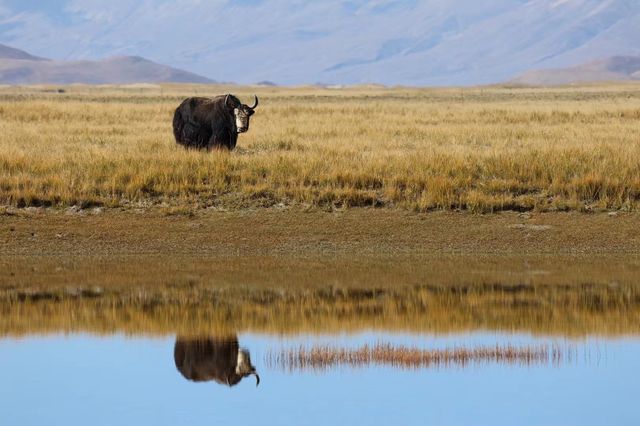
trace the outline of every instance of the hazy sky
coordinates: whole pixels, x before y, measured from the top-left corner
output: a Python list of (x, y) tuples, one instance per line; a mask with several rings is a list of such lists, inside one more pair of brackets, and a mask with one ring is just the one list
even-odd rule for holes
[(94, 59), (117, 55), (137, 55), (223, 81), (252, 82), (268, 79), (280, 83), (346, 82), (380, 82), (388, 84), (467, 84), (499, 81), (531, 68), (562, 66), (617, 53), (640, 53), (640, 0), (376, 0), (324, 1), (312, 2), (300, 0), (97, 0), (0, 0), (0, 42), (26, 50), (35, 55), (58, 59)]

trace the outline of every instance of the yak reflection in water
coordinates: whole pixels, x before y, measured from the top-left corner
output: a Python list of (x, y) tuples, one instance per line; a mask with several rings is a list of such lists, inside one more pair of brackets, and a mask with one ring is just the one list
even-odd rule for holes
[(187, 338), (178, 336), (176, 340), (174, 351), (174, 359), (177, 370), (187, 379), (195, 382), (212, 381), (230, 386), (236, 385), (244, 378), (254, 374), (256, 378), (256, 387), (260, 382), (260, 378), (251, 362), (248, 350), (240, 348), (237, 336), (222, 338), (215, 337), (199, 338)]

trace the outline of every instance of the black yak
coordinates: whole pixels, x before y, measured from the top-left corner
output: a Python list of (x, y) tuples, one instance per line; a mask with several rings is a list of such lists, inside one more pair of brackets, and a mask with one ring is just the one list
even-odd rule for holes
[(256, 386), (260, 383), (260, 378), (251, 362), (248, 351), (239, 347), (237, 336), (226, 338), (197, 338), (191, 339), (178, 337), (174, 347), (174, 360), (177, 369), (186, 379), (197, 382), (213, 380), (220, 384), (231, 386), (236, 385), (245, 377), (252, 375), (256, 375)]
[(185, 99), (175, 111), (173, 121), (173, 131), (177, 143), (188, 148), (205, 149), (209, 150), (223, 148), (233, 150), (236, 145), (238, 134), (248, 131), (250, 118), (258, 104), (258, 99), (255, 95), (255, 101), (253, 106), (242, 104), (239, 99), (231, 94), (211, 98), (193, 97)]

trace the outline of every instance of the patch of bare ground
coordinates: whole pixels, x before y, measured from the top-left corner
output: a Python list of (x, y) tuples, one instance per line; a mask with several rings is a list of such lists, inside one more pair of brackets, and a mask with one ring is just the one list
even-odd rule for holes
[(250, 255), (264, 255), (303, 256), (329, 254), (353, 254), (450, 253), (484, 255), (489, 254), (640, 254), (640, 213), (602, 214), (560, 213), (521, 214), (508, 212), (490, 215), (476, 215), (452, 212), (437, 212), (422, 214), (390, 209), (350, 209), (331, 213), (290, 209), (260, 209), (233, 211), (199, 211), (190, 215), (169, 215), (160, 210), (124, 211), (110, 210), (95, 214), (66, 214), (44, 209), (0, 215), (0, 256), (5, 256), (149, 255), (245, 256)]

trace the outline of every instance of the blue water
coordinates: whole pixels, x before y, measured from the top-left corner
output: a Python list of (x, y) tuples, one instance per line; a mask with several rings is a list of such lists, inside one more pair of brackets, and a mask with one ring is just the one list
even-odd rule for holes
[[(640, 394), (640, 338), (581, 341), (481, 333), (440, 337), (436, 336), (372, 334), (283, 337), (245, 334), (239, 335), (240, 345), (250, 351), (252, 360), (261, 376), (260, 386), (256, 388), (254, 378), (246, 378), (232, 388), (212, 382), (197, 383), (186, 380), (177, 370), (174, 363), (174, 338), (127, 337), (120, 335), (101, 337), (88, 335), (44, 336), (0, 340), (0, 425), (142, 425), (281, 424), (330, 425), (343, 424), (376, 425), (640, 425), (640, 413), (637, 402)], [(369, 366), (355, 369), (343, 366), (321, 372), (307, 371), (285, 372), (267, 365), (264, 357), (270, 350), (319, 344), (353, 347), (375, 342), (386, 342), (414, 347), (435, 348), (503, 343), (524, 344), (554, 343), (572, 345), (578, 355), (557, 365), (516, 366), (491, 363), (466, 367), (407, 370), (389, 367)]]

